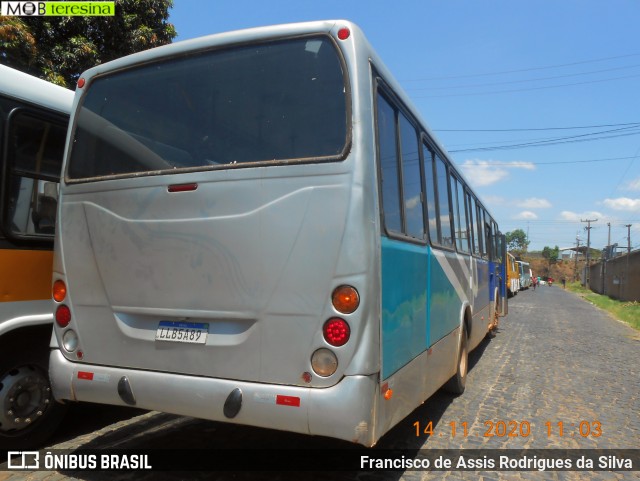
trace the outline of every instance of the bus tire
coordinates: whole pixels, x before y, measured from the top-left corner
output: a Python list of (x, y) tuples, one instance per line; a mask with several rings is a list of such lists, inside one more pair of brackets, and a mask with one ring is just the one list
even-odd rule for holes
[(53, 433), (60, 424), (68, 407), (54, 400), (48, 375), (48, 367), (49, 349), (29, 349), (22, 345), (13, 347), (0, 362), (0, 408), (0, 450), (15, 450), (39, 448)]
[(465, 389), (468, 366), (468, 343), (466, 327), (463, 324), (460, 340), (460, 346), (458, 352), (457, 367), (456, 374), (444, 385), (444, 389), (449, 392), (455, 394), (462, 394)]

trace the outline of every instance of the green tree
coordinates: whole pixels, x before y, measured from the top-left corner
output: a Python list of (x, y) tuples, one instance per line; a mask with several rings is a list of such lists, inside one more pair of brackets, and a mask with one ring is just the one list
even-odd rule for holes
[(116, 14), (112, 17), (0, 17), (0, 63), (67, 87), (73, 87), (81, 73), (88, 68), (133, 53), (170, 43), (176, 35), (173, 25), (168, 22), (169, 10), (174, 2), (170, 0), (115, 0)]
[(560, 250), (557, 245), (553, 248), (546, 246), (542, 249), (542, 256), (548, 261), (547, 276), (550, 273), (551, 265), (556, 264), (559, 257)]
[(507, 247), (510, 252), (514, 252), (520, 255), (521, 254), (527, 251), (528, 246), (530, 242), (529, 241), (525, 232), (521, 229), (516, 229), (516, 230), (509, 232), (505, 234), (507, 245)]

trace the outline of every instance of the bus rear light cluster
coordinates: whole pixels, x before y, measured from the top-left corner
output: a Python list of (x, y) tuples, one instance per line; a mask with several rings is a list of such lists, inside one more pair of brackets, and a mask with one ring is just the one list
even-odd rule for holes
[[(345, 345), (350, 339), (351, 330), (349, 325), (346, 320), (340, 317), (332, 317), (325, 322), (322, 328), (323, 339), (332, 347), (340, 347)], [(331, 296), (332, 307), (339, 313), (346, 315), (353, 313), (358, 309), (360, 302), (358, 291), (354, 287), (347, 285), (341, 285), (334, 290)], [(311, 363), (313, 371), (320, 377), (328, 377), (332, 375), (336, 372), (338, 365), (338, 359), (336, 355), (332, 350), (325, 348), (319, 348), (311, 355)], [(310, 373), (304, 373), (310, 375), (303, 378), (307, 383), (311, 381)]]

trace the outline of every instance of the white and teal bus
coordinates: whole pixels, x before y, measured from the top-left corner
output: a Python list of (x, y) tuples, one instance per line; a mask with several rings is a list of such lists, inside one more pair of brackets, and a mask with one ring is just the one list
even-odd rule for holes
[(525, 290), (532, 286), (532, 278), (530, 266), (529, 262), (518, 260), (520, 261), (516, 261), (518, 265), (520, 274), (520, 289)]
[(465, 389), (469, 351), (477, 346), (505, 311), (504, 247), (498, 226), (436, 140), (357, 26), (345, 21), (323, 21), (238, 31), (182, 42), (122, 58), (86, 71), (78, 83), (61, 187), (53, 286), (57, 344), (50, 359), (55, 398), (138, 407), (214, 420), (338, 438), (369, 446), (443, 385), (458, 394)]
[(39, 447), (61, 421), (65, 407), (53, 401), (48, 375), (49, 347), (52, 334), (53, 314), (51, 299), (53, 244), (59, 180), (69, 117), (74, 95), (71, 91), (0, 64), (0, 249), (0, 449), (28, 449)]

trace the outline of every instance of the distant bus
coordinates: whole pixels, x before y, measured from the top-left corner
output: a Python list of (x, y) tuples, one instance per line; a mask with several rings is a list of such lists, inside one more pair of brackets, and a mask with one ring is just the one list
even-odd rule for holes
[(61, 187), (54, 274), (57, 345), (51, 356), (51, 374), (56, 398), (133, 406), (196, 417), (337, 438), (370, 446), (442, 386), (460, 394), (466, 385), (469, 351), (478, 345), (503, 312), (505, 243), (497, 224), (448, 157), (358, 28), (347, 21), (332, 21), (276, 26), (210, 36), (162, 47), (113, 61), (85, 72), (79, 80)]
[(520, 289), (520, 272), (519, 265), (514, 257), (511, 253), (507, 252), (507, 260), (506, 264), (507, 276), (507, 285), (508, 297), (512, 297), (516, 295)]
[(61, 419), (64, 408), (53, 400), (48, 376), (49, 345), (52, 333), (53, 314), (51, 295), (53, 244), (59, 180), (67, 128), (74, 93), (0, 64), (0, 141), (2, 160), (0, 172), (0, 449), (17, 449), (35, 447), (50, 435)]
[(520, 277), (520, 290), (524, 290), (529, 288), (532, 284), (531, 271), (529, 263), (525, 261), (516, 261), (519, 267)]

